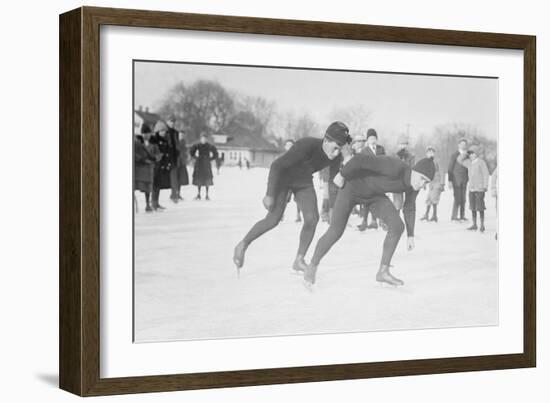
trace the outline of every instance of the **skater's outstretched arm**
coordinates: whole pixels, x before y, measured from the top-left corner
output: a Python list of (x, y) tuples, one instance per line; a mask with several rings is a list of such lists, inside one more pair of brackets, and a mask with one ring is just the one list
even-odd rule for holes
[(415, 222), (416, 210), (416, 200), (418, 193), (418, 191), (411, 190), (405, 193), (405, 200), (403, 206), (403, 214), (408, 238), (414, 237)]

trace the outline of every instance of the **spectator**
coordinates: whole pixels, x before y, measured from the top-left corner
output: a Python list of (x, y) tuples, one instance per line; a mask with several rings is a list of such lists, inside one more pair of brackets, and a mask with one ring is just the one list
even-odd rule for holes
[[(409, 144), (408, 138), (405, 136), (400, 136), (398, 143), (398, 150), (396, 154), (399, 159), (412, 168), (415, 164), (415, 156), (408, 150)], [(404, 200), (403, 193), (393, 193), (393, 201), (395, 208), (399, 211), (402, 209)]]
[[(369, 128), (366, 135), (366, 146), (362, 147), (360, 151), (361, 152), (368, 155), (373, 155), (377, 156), (386, 154), (384, 147), (378, 144), (378, 136), (376, 130), (372, 128)], [(363, 221), (358, 227), (359, 231), (364, 231), (366, 229), (378, 229), (378, 224), (377, 220), (372, 213), (369, 208), (367, 204), (361, 204), (361, 216), (363, 217)], [(368, 219), (369, 211), (372, 216), (372, 220), (370, 226), (368, 223)]]
[(489, 176), (487, 165), (484, 160), (480, 156), (480, 148), (476, 145), (472, 145), (467, 153), (463, 153), (458, 156), (457, 162), (467, 168), (469, 181), (469, 203), (472, 214), (473, 224), (467, 229), (471, 231), (475, 231), (478, 229), (477, 224), (477, 214), (479, 211), (480, 223), (479, 232), (485, 232), (484, 219), (485, 205), (484, 196), (488, 188)]
[(209, 195), (209, 187), (213, 186), (212, 161), (219, 157), (216, 147), (209, 142), (206, 133), (201, 133), (199, 143), (193, 145), (190, 150), (190, 156), (195, 159), (193, 175), (193, 185), (197, 186), (198, 193), (194, 200), (201, 200), (201, 186), (206, 188), (205, 200), (210, 200)]
[(160, 190), (165, 189), (171, 189), (170, 174), (172, 167), (172, 152), (167, 137), (167, 130), (168, 128), (163, 121), (158, 121), (155, 125), (154, 131), (155, 133), (150, 139), (150, 143), (157, 146), (160, 153), (158, 163), (155, 165), (153, 183), (152, 208), (156, 211), (160, 211), (165, 210), (165, 207), (161, 206), (159, 202), (160, 194)]
[[(441, 192), (445, 191), (444, 190), (445, 176), (441, 169), (439, 162), (435, 157), (435, 147), (429, 146), (426, 151), (426, 157), (434, 161), (435, 170), (435, 174), (433, 180), (429, 183), (428, 190), (428, 194), (426, 200), (426, 211), (424, 215), (420, 220), (424, 221), (438, 222), (437, 212), (437, 208), (440, 198)], [(433, 217), (429, 218), (430, 207), (433, 211), (432, 216)]]
[[(452, 187), (454, 200), (451, 219), (453, 221), (457, 221), (462, 222), (467, 221), (465, 214), (466, 190), (468, 182), (468, 170), (462, 165), (456, 162), (459, 156), (465, 156), (467, 148), (467, 140), (463, 138), (458, 141), (458, 150), (451, 155), (448, 170), (448, 178), (449, 188)], [(457, 216), (460, 212), (460, 217)]]

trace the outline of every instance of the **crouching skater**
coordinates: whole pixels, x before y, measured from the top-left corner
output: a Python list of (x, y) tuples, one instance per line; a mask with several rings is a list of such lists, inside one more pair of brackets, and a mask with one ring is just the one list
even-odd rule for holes
[(303, 215), (303, 221), (297, 254), (294, 261), (293, 268), (296, 272), (304, 272), (306, 265), (304, 257), (313, 239), (319, 216), (316, 193), (313, 184), (312, 174), (332, 164), (341, 164), (340, 153), (342, 147), (347, 146), (351, 140), (347, 126), (343, 122), (336, 121), (329, 125), (323, 138), (306, 137), (299, 140), (285, 153), (272, 163), (268, 178), (267, 191), (263, 200), (263, 204), (268, 214), (255, 224), (237, 245), (234, 250), (233, 261), (238, 271), (244, 264), (246, 250), (252, 242), (265, 233), (276, 227), (280, 222), (287, 204), (292, 193), (296, 202)]
[[(346, 227), (351, 211), (356, 204), (366, 204), (374, 214), (387, 224), (388, 230), (383, 243), (382, 256), (379, 269), (376, 275), (376, 281), (398, 286), (403, 285), (403, 281), (393, 276), (390, 272), (390, 263), (405, 227), (408, 235), (407, 246), (409, 251), (414, 249), (414, 232), (416, 208), (416, 199), (419, 190), (434, 178), (435, 166), (432, 159), (424, 158), (417, 162), (412, 168), (404, 162), (395, 157), (387, 156), (373, 156), (362, 154), (358, 154), (344, 161), (344, 166), (334, 180), (335, 184), (340, 187), (333, 211), (333, 216), (329, 227), (325, 234), (319, 239), (312, 258), (304, 273), (304, 282), (307, 287), (311, 287), (315, 282), (318, 266), (324, 256), (342, 235)], [(403, 206), (404, 224), (399, 215), (398, 211), (385, 193), (405, 193), (405, 198)]]

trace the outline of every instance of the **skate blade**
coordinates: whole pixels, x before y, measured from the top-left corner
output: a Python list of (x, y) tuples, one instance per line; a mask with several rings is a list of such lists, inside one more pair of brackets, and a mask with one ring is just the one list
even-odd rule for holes
[(314, 292), (314, 288), (312, 287), (315, 285), (305, 280), (302, 280), (302, 283), (304, 287), (308, 292), (312, 293)]
[(296, 270), (291, 268), (289, 272), (291, 275), (298, 276), (302, 276), (304, 275), (304, 271)]
[(382, 281), (377, 281), (378, 288), (379, 287), (383, 289), (398, 289), (404, 286), (404, 284), (393, 284)]

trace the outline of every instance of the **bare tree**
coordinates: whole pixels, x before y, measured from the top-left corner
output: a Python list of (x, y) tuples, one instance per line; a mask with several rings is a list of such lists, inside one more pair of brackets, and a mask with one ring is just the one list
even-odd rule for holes
[(360, 104), (358, 105), (354, 105), (338, 108), (332, 111), (331, 116), (330, 114), (332, 120), (338, 120), (344, 122), (348, 127), (351, 135), (363, 133), (366, 133), (369, 127), (369, 123), (371, 118), (371, 113), (364, 105)]
[(234, 114), (235, 108), (233, 97), (226, 91), (224, 87), (217, 82), (206, 80), (200, 80), (187, 87), (181, 82), (175, 85), (169, 92), (162, 104), (159, 110), (160, 114), (165, 117), (173, 113), (190, 130), (193, 137), (198, 137), (201, 132), (216, 133), (222, 132), (225, 128)]

